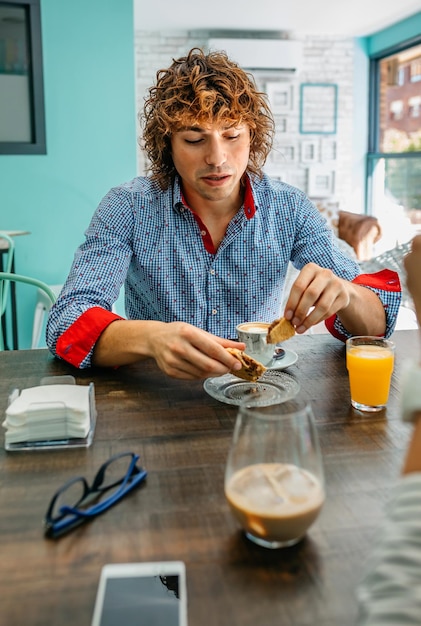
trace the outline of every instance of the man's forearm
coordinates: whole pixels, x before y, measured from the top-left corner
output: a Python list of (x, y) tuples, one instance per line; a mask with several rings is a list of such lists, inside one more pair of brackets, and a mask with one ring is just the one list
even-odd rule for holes
[(349, 287), (351, 291), (350, 303), (348, 307), (342, 311), (338, 312), (338, 316), (341, 322), (348, 332), (354, 335), (366, 335), (381, 336), (385, 334), (386, 330), (386, 314), (382, 303), (378, 296), (371, 290), (362, 286), (349, 283)]
[(105, 329), (96, 343), (93, 354), (92, 361), (94, 366), (110, 367), (130, 364), (149, 357), (150, 355), (149, 349), (150, 339), (153, 333), (153, 324), (161, 324), (161, 322), (138, 320), (116, 320)]

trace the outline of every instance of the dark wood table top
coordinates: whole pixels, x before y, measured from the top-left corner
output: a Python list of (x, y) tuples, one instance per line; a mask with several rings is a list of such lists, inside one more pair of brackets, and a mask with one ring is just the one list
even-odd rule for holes
[[(281, 551), (268, 551), (245, 540), (228, 509), (223, 492), (224, 468), (238, 408), (217, 401), (205, 393), (202, 382), (185, 382), (164, 377), (152, 361), (116, 370), (77, 370), (52, 358), (46, 350), (0, 352), (0, 410), (3, 415), (11, 389), (38, 385), (42, 376), (73, 374), (79, 384), (95, 383), (98, 418), (93, 445), (87, 449), (11, 452), (4, 451), (4, 433), (0, 433), (0, 626), (89, 626), (101, 568), (105, 563), (168, 560), (184, 560), (187, 572), (189, 626), (314, 626), (351, 626), (356, 618), (355, 587), (363, 572), (364, 563), (383, 518), (383, 510), (389, 496), (389, 487), (397, 479), (411, 428), (400, 423), (398, 390), (403, 361), (418, 354), (418, 331), (399, 331), (392, 336), (398, 346), (388, 410), (368, 416), (355, 412), (350, 405), (344, 346), (328, 335), (297, 336), (287, 343), (300, 357), (287, 371), (296, 377), (312, 401), (324, 458), (327, 500), (319, 518), (301, 544)], [(42, 521), (51, 496), (62, 483), (77, 474), (92, 479), (100, 465), (113, 454), (128, 450), (137, 452), (149, 473), (146, 484), (101, 516), (56, 541), (43, 538)]]

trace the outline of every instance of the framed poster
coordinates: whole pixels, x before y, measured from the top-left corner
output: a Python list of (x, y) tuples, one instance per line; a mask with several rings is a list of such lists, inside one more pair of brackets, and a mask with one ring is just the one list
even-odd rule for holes
[(335, 171), (328, 168), (320, 166), (309, 167), (308, 174), (308, 181), (307, 194), (311, 197), (317, 198), (328, 197), (334, 194), (334, 179)]
[(338, 89), (337, 84), (321, 83), (304, 83), (300, 85), (300, 134), (335, 134), (337, 129), (337, 111)]
[(275, 133), (278, 134), (283, 134), (287, 133), (288, 129), (288, 126), (287, 117), (283, 115), (275, 114), (273, 116), (275, 124)]
[(42, 62), (40, 0), (7, 0), (7, 2), (0, 1), (0, 154), (46, 154), (43, 73)]
[(271, 109), (274, 115), (281, 113), (284, 113), (291, 110), (293, 106), (293, 86), (289, 83), (282, 82), (266, 82), (266, 91)]
[(337, 147), (336, 140), (328, 138), (321, 139), (320, 152), (321, 157), (320, 159), (323, 163), (327, 162), (336, 161), (337, 157)]
[(302, 140), (300, 147), (300, 159), (302, 163), (313, 163), (317, 162), (318, 158), (318, 145), (317, 141), (307, 140)]
[(281, 177), (283, 181), (285, 169), (296, 161), (297, 151), (295, 143), (291, 142), (279, 143), (278, 141), (273, 147), (267, 158), (265, 166), (265, 170), (268, 175), (272, 177)]

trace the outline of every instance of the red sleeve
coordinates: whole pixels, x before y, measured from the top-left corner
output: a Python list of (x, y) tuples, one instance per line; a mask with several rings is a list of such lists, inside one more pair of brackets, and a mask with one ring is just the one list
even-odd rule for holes
[(101, 334), (109, 324), (116, 320), (125, 319), (118, 315), (100, 307), (92, 307), (86, 311), (59, 337), (56, 347), (56, 354), (64, 360), (77, 367), (82, 363), (93, 347)]
[[(397, 273), (387, 269), (385, 269), (373, 274), (361, 274), (354, 278), (351, 282), (364, 286), (369, 287), (375, 290), (380, 290), (384, 292), (401, 292), (401, 287), (399, 277)], [(334, 315), (325, 320), (325, 325), (329, 332), (336, 338), (342, 341), (346, 341), (346, 336), (337, 330), (334, 325), (338, 316)]]
[(399, 277), (397, 273), (387, 269), (385, 269), (373, 274), (361, 274), (351, 281), (356, 284), (358, 284), (376, 289), (380, 289), (385, 291), (400, 292), (401, 288)]

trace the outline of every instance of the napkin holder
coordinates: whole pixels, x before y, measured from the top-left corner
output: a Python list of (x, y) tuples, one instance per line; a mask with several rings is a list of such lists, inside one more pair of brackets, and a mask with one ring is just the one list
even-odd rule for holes
[[(37, 438), (33, 435), (25, 440), (12, 442), (7, 440), (7, 432), (5, 438), (5, 450), (10, 451), (53, 449), (60, 449), (88, 447), (92, 444), (95, 430), (97, 413), (96, 409), (94, 384), (91, 382), (88, 387), (88, 405), (89, 417), (88, 430), (85, 436), (81, 437), (70, 436), (66, 427), (66, 420), (61, 421), (62, 431), (61, 436), (48, 438), (47, 437)], [(56, 401), (52, 402), (45, 402), (31, 404), (31, 420), (26, 420), (25, 417), (21, 418), (23, 426), (31, 433), (31, 422), (36, 423), (37, 411), (48, 412), (49, 418), (54, 420), (55, 409), (63, 410), (65, 406), (65, 402)], [(57, 384), (64, 385), (76, 385), (76, 381), (74, 377), (69, 375), (63, 376), (54, 376), (41, 378), (40, 387)], [(8, 397), (8, 409), (19, 396), (21, 390), (15, 388)]]

